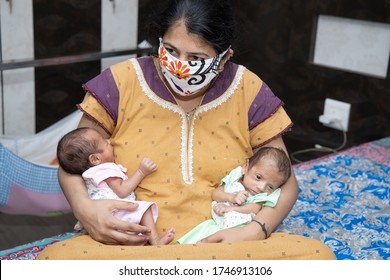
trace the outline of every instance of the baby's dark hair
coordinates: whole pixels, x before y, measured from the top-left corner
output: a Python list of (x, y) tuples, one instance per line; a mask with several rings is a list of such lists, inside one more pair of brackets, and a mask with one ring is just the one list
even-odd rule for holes
[(59, 141), (57, 148), (57, 158), (60, 166), (67, 172), (73, 174), (81, 174), (89, 168), (93, 166), (89, 160), (89, 155), (93, 154), (98, 152), (98, 142), (89, 140), (85, 136), (86, 132), (93, 128), (84, 127), (73, 130), (64, 135)]
[(249, 158), (249, 169), (251, 168), (260, 160), (267, 157), (274, 159), (276, 161), (279, 171), (283, 176), (284, 179), (281, 185), (282, 185), (288, 180), (291, 175), (291, 163), (287, 155), (282, 149), (274, 147), (263, 147), (256, 151), (256, 152), (253, 156)]

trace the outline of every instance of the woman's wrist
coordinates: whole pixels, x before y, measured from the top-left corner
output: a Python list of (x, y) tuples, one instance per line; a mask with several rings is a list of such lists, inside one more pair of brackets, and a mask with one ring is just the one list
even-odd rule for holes
[(77, 219), (81, 220), (88, 214), (88, 210), (94, 211), (95, 208), (91, 205), (92, 201), (87, 195), (86, 197), (81, 195), (78, 197), (73, 201), (72, 208), (73, 213)]
[(253, 223), (257, 224), (259, 227), (260, 239), (266, 239), (268, 238), (270, 234), (269, 229), (266, 224), (255, 219), (253, 219), (252, 222)]

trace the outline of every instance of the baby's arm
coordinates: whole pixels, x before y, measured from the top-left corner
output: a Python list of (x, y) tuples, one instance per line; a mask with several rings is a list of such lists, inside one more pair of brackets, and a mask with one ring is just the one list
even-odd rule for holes
[(252, 213), (256, 214), (260, 211), (262, 207), (262, 203), (250, 203), (242, 205), (226, 205), (222, 203), (219, 203), (215, 205), (213, 209), (215, 213), (222, 216), (224, 214), (228, 212), (234, 211), (245, 214), (248, 214)]
[(157, 166), (152, 160), (148, 158), (144, 158), (136, 172), (130, 177), (126, 180), (116, 177), (112, 177), (105, 180), (111, 189), (115, 192), (118, 197), (123, 198), (131, 194), (145, 177), (150, 174), (157, 170)]
[(228, 193), (224, 191), (224, 186), (220, 186), (215, 189), (214, 190), (212, 194), (212, 198), (214, 201), (221, 202), (229, 202), (233, 204), (241, 205), (244, 203), (248, 196), (248, 192), (246, 191), (240, 191), (236, 193)]

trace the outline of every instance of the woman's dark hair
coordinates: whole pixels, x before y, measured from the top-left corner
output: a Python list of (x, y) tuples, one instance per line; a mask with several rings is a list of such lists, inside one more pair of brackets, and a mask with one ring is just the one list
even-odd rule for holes
[(88, 140), (85, 136), (86, 132), (93, 128), (83, 127), (71, 131), (64, 135), (60, 140), (57, 146), (57, 158), (60, 166), (67, 172), (71, 174), (81, 174), (89, 168), (93, 166), (89, 161), (89, 155), (93, 154), (98, 152), (98, 142)]
[(226, 0), (171, 0), (161, 9), (159, 14), (151, 16), (151, 21), (148, 25), (148, 33), (152, 44), (158, 44), (158, 38), (163, 36), (170, 27), (178, 21), (182, 19), (185, 24), (188, 32), (199, 35), (207, 41), (212, 44), (216, 51), (220, 53), (224, 51), (233, 44), (236, 36), (236, 26), (230, 1)]

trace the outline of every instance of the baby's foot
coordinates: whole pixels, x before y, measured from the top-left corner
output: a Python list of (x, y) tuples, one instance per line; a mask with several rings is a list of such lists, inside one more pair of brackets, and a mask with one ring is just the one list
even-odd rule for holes
[(79, 231), (83, 230), (83, 224), (82, 226), (81, 222), (78, 221), (74, 227), (74, 230)]
[(157, 244), (155, 245), (166, 245), (173, 241), (175, 232), (175, 230), (174, 228), (170, 228), (165, 235), (159, 238), (159, 240), (157, 240)]

